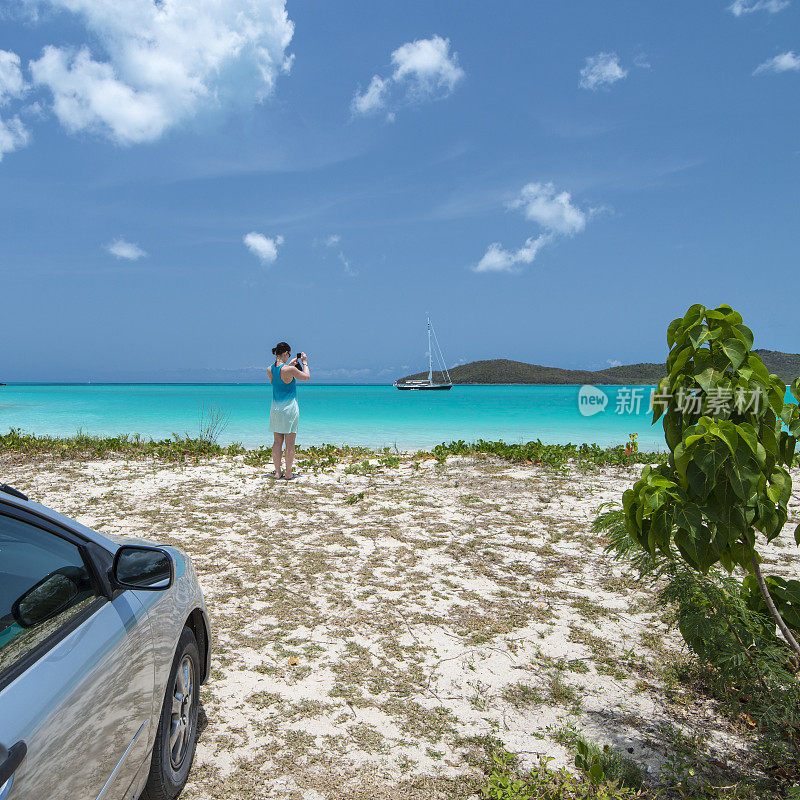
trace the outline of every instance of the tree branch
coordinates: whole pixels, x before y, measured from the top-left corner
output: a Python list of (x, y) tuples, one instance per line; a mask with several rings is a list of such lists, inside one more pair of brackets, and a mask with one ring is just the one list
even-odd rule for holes
[(754, 553), (751, 558), (751, 564), (755, 575), (763, 598), (783, 637), (798, 657), (800, 657), (800, 646), (792, 634), (776, 607), (772, 599), (758, 563), (757, 557)]

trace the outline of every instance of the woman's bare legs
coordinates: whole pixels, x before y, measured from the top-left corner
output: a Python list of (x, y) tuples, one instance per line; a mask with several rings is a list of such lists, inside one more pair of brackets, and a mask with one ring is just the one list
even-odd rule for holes
[[(281, 477), (281, 460), (284, 441), (284, 434), (274, 433), (274, 441), (272, 451), (272, 455), (276, 478)], [(294, 450), (294, 441), (292, 441), (292, 454)], [(287, 448), (287, 463), (288, 461), (288, 446)]]
[(295, 452), (295, 444), (296, 434), (285, 434), (286, 448), (286, 456), (285, 454), (286, 468), (285, 477), (288, 479), (292, 477), (292, 469)]

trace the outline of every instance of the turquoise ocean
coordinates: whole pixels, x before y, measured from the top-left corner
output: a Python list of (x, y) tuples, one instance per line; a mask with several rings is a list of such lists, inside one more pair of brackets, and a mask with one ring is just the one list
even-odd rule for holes
[[(402, 450), (427, 449), (443, 441), (487, 439), (513, 443), (539, 439), (547, 443), (597, 443), (603, 446), (625, 443), (630, 433), (637, 433), (642, 449), (665, 449), (661, 425), (652, 426), (649, 405), (651, 387), (598, 387), (609, 397), (604, 410), (587, 418), (578, 409), (578, 386), (455, 386), (448, 392), (402, 392), (388, 385), (309, 384), (299, 386), (300, 420), (299, 445), (326, 443), (367, 445), (372, 447), (395, 446)], [(74, 435), (80, 428), (84, 433), (110, 435), (133, 432), (158, 439), (176, 434), (197, 436), (203, 411), (213, 407), (225, 413), (228, 422), (217, 440), (221, 443), (239, 442), (249, 448), (271, 443), (268, 424), (271, 390), (268, 385), (232, 384), (12, 384), (0, 387), (0, 434), (13, 427), (35, 434)], [(640, 398), (639, 413), (635, 413), (635, 396)]]

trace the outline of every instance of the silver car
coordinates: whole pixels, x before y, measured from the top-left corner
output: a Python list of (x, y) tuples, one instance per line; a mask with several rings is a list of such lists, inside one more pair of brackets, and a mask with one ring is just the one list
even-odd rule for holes
[(193, 760), (197, 731), (199, 686), (209, 675), (210, 631), (202, 594), (190, 559), (176, 548), (152, 546), (142, 541), (104, 536), (35, 503), (5, 484), (0, 487), (0, 800), (174, 800), (184, 787)]

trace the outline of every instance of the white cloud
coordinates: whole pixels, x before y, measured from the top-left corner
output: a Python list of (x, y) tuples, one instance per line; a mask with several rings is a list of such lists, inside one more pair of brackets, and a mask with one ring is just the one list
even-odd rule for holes
[(563, 235), (571, 235), (581, 232), (586, 226), (587, 214), (572, 203), (570, 193), (565, 191), (557, 192), (552, 182), (544, 183), (532, 182), (523, 187), (518, 198), (509, 204), (509, 208), (521, 208), (527, 218), (537, 223), (547, 231)]
[(353, 98), (351, 106), (352, 112), (359, 115), (367, 115), (379, 110), (385, 106), (386, 100), (386, 90), (388, 81), (383, 79), (377, 75), (374, 75), (368, 87), (362, 94), (356, 93)]
[(522, 265), (532, 263), (541, 247), (550, 241), (552, 237), (543, 233), (535, 239), (530, 237), (522, 247), (514, 251), (509, 251), (503, 248), (501, 244), (497, 242), (490, 244), (481, 260), (473, 267), (473, 271), (480, 273), (485, 272), (500, 272), (519, 273)]
[(791, 51), (787, 51), (772, 58), (759, 65), (754, 71), (754, 75), (761, 74), (768, 72), (780, 73), (790, 71), (800, 71), (800, 56)]
[(278, 247), (282, 245), (284, 241), (283, 237), (279, 235), (273, 238), (267, 237), (260, 233), (254, 232), (250, 232), (243, 237), (243, 242), (252, 253), (264, 264), (270, 264), (274, 263), (278, 255)]
[(587, 57), (584, 66), (580, 72), (580, 88), (595, 90), (602, 87), (606, 87), (626, 77), (628, 73), (620, 64), (616, 53), (602, 52), (595, 56)]
[(128, 241), (121, 237), (118, 238), (106, 245), (106, 250), (117, 258), (127, 260), (134, 261), (147, 256), (146, 252), (136, 244)]
[(0, 161), (2, 161), (4, 154), (12, 152), (25, 146), (29, 143), (30, 137), (29, 133), (19, 118), (16, 116), (6, 121), (0, 117)]
[(8, 51), (0, 50), (0, 105), (6, 103), (8, 99), (21, 97), (27, 88), (22, 72), (21, 65), (21, 59), (16, 53)]
[(452, 92), (465, 73), (458, 65), (458, 58), (455, 52), (450, 54), (450, 40), (437, 36), (427, 39), (422, 39), (404, 44), (393, 52), (391, 58), (396, 70), (392, 77), (395, 82), (408, 81), (408, 91), (417, 96), (427, 97), (442, 91), (445, 95)]
[(28, 6), (43, 1), (55, 9), (73, 12), (83, 23), (92, 41), (97, 41), (104, 51), (104, 57), (97, 58), (87, 45), (76, 49), (46, 46), (41, 57), (30, 65), (34, 82), (51, 89), (54, 111), (65, 128), (71, 132), (88, 130), (101, 133), (119, 144), (131, 144), (156, 140), (168, 129), (192, 117), (203, 107), (219, 107), (234, 100), (261, 101), (271, 93), (278, 74), (291, 66), (291, 58), (285, 54), (293, 34), (293, 24), (286, 15), (285, 0), (161, 0), (114, 0), (23, 0)]
[[(20, 57), (15, 53), (8, 51), (0, 50), (0, 107), (7, 105), (10, 100), (22, 97), (27, 88), (22, 72)], [(5, 119), (0, 115), (0, 162), (5, 154), (12, 152), (25, 146), (29, 143), (30, 137), (29, 132), (19, 117), (15, 115), (9, 119)]]
[[(391, 105), (448, 97), (465, 75), (464, 70), (459, 66), (457, 53), (451, 52), (449, 39), (435, 35), (430, 38), (417, 40), (403, 44), (390, 55), (394, 70), (389, 77), (373, 76), (366, 90), (362, 93), (356, 92), (351, 103), (351, 109), (354, 115), (368, 115), (382, 110)], [(390, 120), (394, 120), (394, 113), (390, 112), (386, 115)]]
[(498, 242), (491, 243), (480, 261), (472, 269), (478, 273), (495, 272), (520, 273), (523, 265), (532, 264), (542, 247), (553, 242), (559, 237), (572, 236), (583, 231), (594, 210), (584, 211), (574, 204), (569, 192), (557, 190), (551, 182), (544, 183), (532, 182), (522, 188), (517, 198), (507, 204), (508, 209), (521, 210), (526, 218), (538, 224), (545, 231), (535, 238), (531, 237), (526, 240), (523, 246), (515, 250), (507, 250)]
[(358, 271), (352, 267), (350, 260), (345, 255), (343, 251), (339, 247), (341, 240), (341, 234), (333, 234), (324, 239), (324, 245), (328, 248), (335, 248), (338, 250), (337, 257), (343, 266), (345, 274), (351, 277), (354, 277), (358, 275)]
[(343, 252), (340, 251), (338, 254), (338, 258), (343, 265), (345, 274), (351, 277), (354, 277), (358, 275), (358, 271), (351, 267), (351, 262), (345, 256)]
[(790, 5), (790, 0), (736, 0), (727, 8), (737, 17), (747, 14), (759, 11), (766, 11), (770, 13), (777, 13)]

